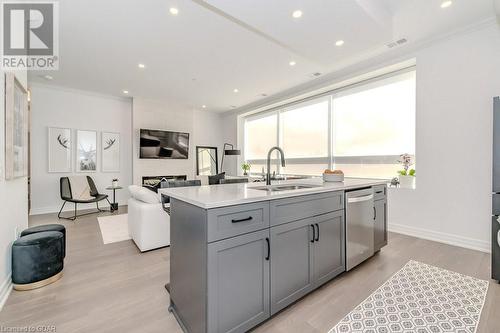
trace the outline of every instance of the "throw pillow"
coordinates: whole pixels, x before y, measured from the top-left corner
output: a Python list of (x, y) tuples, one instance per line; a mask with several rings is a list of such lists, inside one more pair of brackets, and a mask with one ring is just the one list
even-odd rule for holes
[(210, 176), (209, 175), (208, 180), (209, 185), (215, 185), (220, 183), (220, 179), (225, 179), (225, 172), (212, 176)]

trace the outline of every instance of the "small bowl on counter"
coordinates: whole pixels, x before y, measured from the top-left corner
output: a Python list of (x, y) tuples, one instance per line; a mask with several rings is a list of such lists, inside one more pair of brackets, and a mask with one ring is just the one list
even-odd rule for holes
[(343, 182), (344, 180), (344, 174), (343, 174), (324, 173), (323, 174), (323, 181), (326, 182)]

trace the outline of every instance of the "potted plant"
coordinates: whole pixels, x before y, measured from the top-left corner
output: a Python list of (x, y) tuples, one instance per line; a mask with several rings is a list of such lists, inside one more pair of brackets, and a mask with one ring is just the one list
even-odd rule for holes
[(414, 165), (413, 156), (409, 154), (402, 154), (398, 162), (402, 165), (403, 169), (398, 171), (399, 177), (399, 181), (400, 187), (409, 188), (414, 188), (415, 186), (416, 173), (415, 169), (410, 169), (411, 166)]
[(244, 176), (247, 176), (249, 171), (250, 171), (251, 165), (248, 163), (246, 162), (242, 164), (241, 167), (243, 171)]

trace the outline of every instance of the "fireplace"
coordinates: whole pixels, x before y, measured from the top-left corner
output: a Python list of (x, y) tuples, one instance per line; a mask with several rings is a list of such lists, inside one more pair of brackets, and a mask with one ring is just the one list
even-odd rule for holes
[(142, 184), (143, 186), (152, 187), (160, 187), (158, 186), (161, 181), (176, 180), (186, 180), (188, 176), (184, 175), (171, 175), (167, 176), (143, 176), (142, 179)]

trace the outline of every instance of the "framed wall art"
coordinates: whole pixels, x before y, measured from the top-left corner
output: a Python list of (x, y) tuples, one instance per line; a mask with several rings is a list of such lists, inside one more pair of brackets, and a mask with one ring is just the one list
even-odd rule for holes
[(6, 73), (5, 76), (5, 179), (8, 180), (28, 176), (28, 128), (29, 124), (28, 103), (28, 94), (26, 89), (19, 81), (13, 73)]
[(76, 172), (93, 172), (97, 171), (97, 131), (77, 130), (76, 143)]
[(101, 139), (101, 153), (102, 161), (101, 159), (102, 169), (103, 172), (116, 172), (120, 171), (120, 133), (102, 132)]
[(48, 127), (48, 171), (54, 173), (66, 173), (72, 171), (72, 165), (71, 161), (72, 157), (72, 150), (71, 129), (64, 128)]

